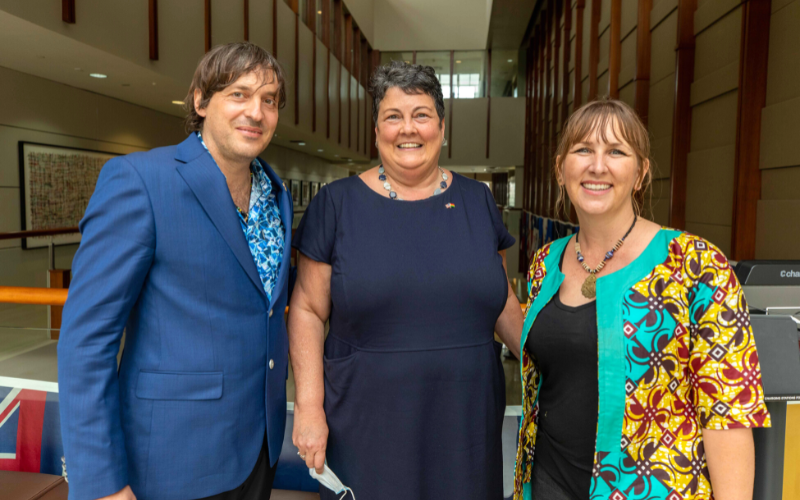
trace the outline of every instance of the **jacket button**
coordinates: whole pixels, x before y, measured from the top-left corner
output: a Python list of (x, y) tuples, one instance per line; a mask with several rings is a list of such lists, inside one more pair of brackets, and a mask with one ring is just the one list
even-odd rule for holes
[(269, 368), (272, 369), (274, 368), (274, 360), (270, 359), (269, 362)]
[(271, 309), (269, 312), (269, 317), (271, 318), (273, 315), (273, 311), (275, 310)]

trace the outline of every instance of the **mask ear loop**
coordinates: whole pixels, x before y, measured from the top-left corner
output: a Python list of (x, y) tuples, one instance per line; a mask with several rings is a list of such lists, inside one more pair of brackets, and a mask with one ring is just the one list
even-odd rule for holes
[(344, 499), (344, 498), (347, 494), (349, 492), (353, 498), (353, 500), (355, 500), (355, 496), (351, 488), (347, 487), (343, 488), (345, 489), (344, 494), (338, 499), (340, 500)]

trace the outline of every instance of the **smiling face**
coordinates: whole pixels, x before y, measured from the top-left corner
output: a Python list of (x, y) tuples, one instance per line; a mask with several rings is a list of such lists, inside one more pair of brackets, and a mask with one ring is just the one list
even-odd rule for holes
[(564, 186), (571, 202), (580, 216), (611, 215), (633, 210), (632, 201), (633, 192), (641, 188), (642, 182), (649, 167), (649, 160), (640, 161), (631, 145), (623, 139), (614, 120), (609, 120), (603, 131), (595, 130), (566, 150), (560, 173), (559, 184)]
[(279, 113), (278, 108), (279, 83), (270, 70), (246, 73), (226, 87), (212, 96), (205, 108), (200, 107), (202, 97), (199, 90), (195, 91), (195, 107), (198, 114), (204, 117), (202, 135), (207, 144), (212, 143), (217, 152), (229, 161), (239, 163), (252, 161), (268, 146), (277, 126)]
[(418, 169), (433, 168), (437, 167), (445, 131), (444, 122), (439, 119), (433, 98), (426, 94), (408, 94), (399, 88), (393, 87), (388, 89), (380, 105), (375, 129), (381, 160), (390, 167), (412, 171)]

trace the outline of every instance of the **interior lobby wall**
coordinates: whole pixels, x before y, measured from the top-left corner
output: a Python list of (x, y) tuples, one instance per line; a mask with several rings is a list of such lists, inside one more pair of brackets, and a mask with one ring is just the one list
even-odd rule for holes
[[(0, 67), (0, 95), (5, 96), (0, 107), (0, 232), (21, 231), (20, 196), (20, 183), (18, 145), (20, 141), (125, 154), (180, 143), (185, 137), (182, 119), (122, 101), (26, 74)], [(1, 240), (0, 245), (0, 285), (45, 287), (48, 253), (46, 248), (23, 250), (20, 240)], [(322, 159), (273, 145), (261, 155), (283, 179), (328, 182), (347, 175), (347, 169), (329, 163)], [(56, 265), (60, 268), (69, 268), (78, 245), (65, 245), (56, 248)]]

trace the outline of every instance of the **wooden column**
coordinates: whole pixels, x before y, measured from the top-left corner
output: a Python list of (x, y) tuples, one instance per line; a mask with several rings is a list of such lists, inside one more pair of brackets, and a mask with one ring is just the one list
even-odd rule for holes
[(488, 159), (490, 155), (490, 139), (491, 117), (491, 83), (492, 61), (492, 51), (490, 48), (487, 52), (488, 61), (488, 69), (486, 79), (486, 96), (488, 100), (487, 103), (487, 114), (486, 147), (486, 159)]
[(608, 95), (613, 99), (619, 99), (619, 75), (621, 64), (621, 0), (611, 0), (611, 6), (610, 33), (609, 58), (609, 80)]
[(555, 47), (555, 38), (554, 33), (558, 28), (554, 27), (555, 17), (555, 0), (548, 0), (546, 13), (547, 17), (546, 39), (545, 104), (543, 125), (545, 130), (543, 147), (544, 151), (544, 156), (542, 164), (543, 178), (543, 186), (544, 194), (543, 199), (544, 207), (544, 214), (548, 217), (552, 217), (550, 200), (551, 198), (551, 192), (550, 171), (547, 167), (549, 160), (553, 129), (551, 122), (554, 109), (553, 101), (555, 100), (554, 81), (555, 65), (551, 71), (551, 65), (554, 60), (553, 55), (553, 51)]
[(334, 29), (332, 45), (334, 55), (340, 62), (343, 61), (342, 47), (343, 45), (343, 23), (344, 17), (342, 0), (334, 0)]
[(564, 0), (564, 7), (563, 11), (564, 21), (564, 32), (563, 37), (564, 41), (563, 60), (562, 64), (563, 66), (562, 100), (561, 117), (562, 131), (569, 115), (570, 87), (569, 89), (570, 77), (569, 79), (570, 72), (569, 68), (571, 53), (572, 10), (571, 4), (572, 0)]
[(601, 14), (601, 0), (592, 0), (591, 9), (590, 32), (589, 71), (589, 94), (586, 101), (596, 100), (598, 92), (598, 84), (597, 80), (598, 76), (599, 46), (599, 22)]
[(547, 100), (546, 96), (547, 86), (547, 56), (549, 44), (547, 36), (548, 28), (548, 23), (545, 17), (540, 27), (539, 34), (540, 40), (539, 61), (539, 75), (537, 117), (536, 136), (537, 134), (537, 152), (536, 159), (537, 179), (536, 194), (537, 214), (541, 216), (545, 215), (545, 196), (546, 192), (545, 187), (545, 181), (546, 169), (542, 167), (546, 159), (546, 116)]
[(767, 76), (771, 7), (771, 0), (747, 0), (744, 4), (742, 14), (738, 104), (737, 111), (737, 130), (734, 177), (734, 190), (731, 251), (730, 258), (737, 260), (756, 259), (755, 239), (757, 219), (757, 207), (761, 189), (761, 171), (759, 167), (762, 111), (766, 103)]
[[(374, 129), (374, 121), (370, 127), (370, 157), (374, 159), (379, 157), (377, 148), (375, 145), (376, 137)], [(380, 64), (380, 51), (373, 48), (371, 56), (371, 62), (370, 77), (375, 70)], [(449, 128), (449, 122), (448, 124), (448, 130)]]
[(244, 41), (249, 41), (249, 0), (243, 0), (243, 13), (244, 17), (243, 21), (244, 25)]
[(321, 18), (321, 31), (320, 36), (321, 40), (326, 47), (330, 50), (332, 46), (330, 38), (331, 38), (330, 21), (331, 12), (330, 11), (330, 4), (329, 0), (323, 0), (321, 10), (322, 11)]
[(211, 49), (212, 45), (211, 22), (211, 0), (204, 0), (204, 44), (205, 52), (207, 52)]
[(62, 21), (71, 24), (75, 24), (76, 20), (75, 5), (75, 0), (62, 0)]
[(679, 0), (676, 55), (675, 88), (673, 127), (672, 136), (672, 156), (670, 192), (670, 226), (676, 229), (685, 229), (686, 217), (685, 205), (686, 201), (687, 164), (691, 138), (691, 115), (690, 92), (693, 79), (695, 52), (695, 40), (693, 23), (696, 6), (696, 0)]
[(331, 105), (330, 100), (331, 76), (331, 55), (332, 51), (331, 47), (328, 47), (326, 62), (326, 79), (325, 98), (326, 120), (326, 138), (330, 140), (330, 109)]
[(149, 60), (159, 60), (158, 35), (158, 17), (157, 0), (148, 0), (148, 17), (149, 39)]
[[(71, 271), (68, 269), (50, 269), (48, 278), (49, 288), (58, 289), (68, 289), (71, 278)], [(51, 340), (58, 340), (62, 321), (63, 306), (50, 306), (50, 334)]]
[(575, 62), (574, 91), (573, 110), (578, 109), (582, 104), (582, 81), (583, 77), (582, 70), (582, 63), (584, 56), (582, 51), (583, 47), (584, 29), (584, 18), (585, 4), (586, 0), (578, 0), (576, 6), (576, 17)]
[(453, 142), (452, 136), (453, 124), (453, 115), (455, 87), (454, 76), (454, 52), (452, 49), (450, 52), (450, 102), (448, 124), (447, 123), (448, 133), (448, 158), (452, 158)]
[(276, 59), (278, 56), (278, 24), (277, 20), (278, 16), (278, 2), (283, 0), (272, 0), (273, 9), (272, 16), (272, 54)]
[(557, 212), (557, 196), (558, 188), (557, 181), (552, 169), (552, 159), (556, 150), (558, 139), (558, 121), (559, 117), (558, 98), (560, 75), (558, 70), (559, 62), (559, 57), (562, 37), (561, 20), (563, 12), (563, 3), (571, 0), (556, 0), (556, 4), (555, 17), (553, 22), (554, 30), (554, 52), (553, 61), (552, 104), (551, 133), (549, 147), (548, 161), (546, 165), (549, 181), (549, 211), (552, 218), (556, 219), (560, 218)]
[(356, 151), (360, 151), (360, 118), (361, 114), (360, 111), (359, 84), (361, 80), (360, 76), (361, 72), (361, 33), (359, 28), (355, 26), (354, 31), (353, 77), (354, 75), (357, 81), (356, 90), (356, 102), (357, 106), (356, 119), (357, 123), (356, 130), (356, 146), (355, 144)]
[(351, 86), (353, 81), (353, 17), (349, 14), (344, 14), (344, 66), (350, 75), (347, 78), (347, 147), (349, 148), (352, 142), (352, 133), (350, 124), (353, 117), (352, 98), (351, 94), (352, 90)]
[(652, 6), (652, 0), (639, 0), (638, 5), (637, 38), (636, 67), (634, 81), (634, 109), (646, 127), (648, 124), (650, 79), (651, 57), (651, 36), (650, 21)]
[(294, 34), (294, 79), (294, 119), (295, 125), (299, 125), (300, 121), (300, 111), (299, 107), (300, 103), (299, 94), (299, 70), (300, 66), (299, 45), (299, 21), (300, 17), (299, 12), (295, 11)]
[(317, 74), (317, 31), (316, 20), (317, 16), (316, 5), (316, 0), (307, 0), (307, 23), (308, 27), (312, 33), (312, 118), (312, 132), (316, 132), (317, 126), (316, 84)]

